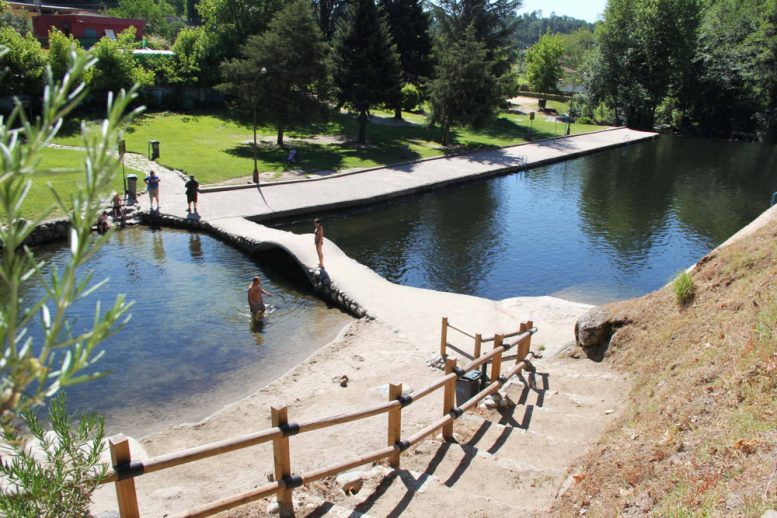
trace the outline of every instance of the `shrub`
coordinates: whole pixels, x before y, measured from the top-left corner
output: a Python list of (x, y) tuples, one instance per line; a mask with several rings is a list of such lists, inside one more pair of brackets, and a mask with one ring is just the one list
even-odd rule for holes
[(673, 283), (673, 286), (677, 303), (681, 305), (687, 305), (692, 301), (695, 295), (695, 288), (692, 280), (686, 271), (676, 277)]
[(412, 84), (408, 83), (403, 86), (401, 91), (402, 101), (402, 107), (404, 111), (411, 111), (416, 109), (419, 105), (421, 101), (421, 96), (419, 90)]
[(23, 412), (22, 416), (32, 435), (30, 440), (22, 440), (13, 432), (6, 432), (1, 435), (12, 451), (11, 455), (4, 455), (0, 467), (0, 472), (6, 480), (5, 492), (0, 499), (0, 512), (7, 516), (28, 516), (47, 517), (70, 516), (89, 516), (89, 507), (92, 495), (101, 480), (105, 478), (108, 466), (99, 462), (104, 446), (104, 419), (95, 413), (81, 415), (76, 428), (66, 414), (65, 396), (61, 395), (51, 402), (49, 409), (51, 432), (45, 431), (32, 411)]

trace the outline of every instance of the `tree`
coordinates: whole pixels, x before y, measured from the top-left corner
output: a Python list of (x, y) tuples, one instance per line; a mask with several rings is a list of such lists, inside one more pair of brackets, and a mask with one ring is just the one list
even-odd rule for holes
[(174, 53), (173, 62), (169, 70), (168, 75), (170, 83), (175, 84), (191, 86), (198, 84), (203, 66), (204, 50), (204, 31), (199, 27), (182, 29), (178, 34), (172, 48)]
[(609, 104), (615, 107), (618, 118), (623, 115), (629, 127), (652, 130), (656, 108), (666, 95), (678, 89), (682, 84), (685, 71), (692, 68), (691, 59), (694, 52), (696, 24), (700, 0), (610, 0), (605, 11), (604, 22), (597, 28), (597, 51), (595, 75), (591, 77), (591, 86), (599, 89), (599, 97), (606, 98)]
[(214, 55), (210, 65), (217, 67), (223, 60), (235, 57), (239, 54), (241, 46), (246, 42), (249, 36), (264, 32), (273, 16), (284, 6), (283, 0), (200, 0), (197, 6), (204, 28), (212, 39), (212, 49), (208, 53)]
[(148, 71), (138, 63), (132, 53), (135, 46), (135, 27), (130, 27), (120, 33), (116, 40), (105, 37), (101, 38), (92, 48), (90, 52), (97, 60), (89, 85), (93, 90), (102, 91), (115, 91), (130, 87), (134, 84), (141, 86), (151, 86), (154, 81), (154, 74)]
[(493, 63), (494, 73), (499, 77), (506, 75), (510, 71), (511, 63), (515, 57), (515, 35), (518, 25), (517, 11), (522, 4), (522, 0), (437, 0), (434, 4), (434, 14), (440, 34), (450, 41), (459, 40), (472, 26), (476, 41), (483, 42), (488, 51), (488, 59)]
[[(92, 284), (92, 275), (78, 273), (109, 237), (92, 234), (92, 227), (113, 184), (118, 162), (109, 153), (116, 148), (120, 131), (137, 111), (123, 115), (135, 94), (122, 92), (115, 98), (109, 94), (107, 119), (95, 131), (84, 133), (83, 143), (85, 150), (83, 183), (71, 200), (64, 200), (54, 192), (59, 206), (68, 216), (71, 228), (70, 254), (65, 265), (53, 269), (47, 278), (42, 274), (43, 261), (24, 243), (37, 225), (49, 215), (45, 213), (32, 222), (20, 217), (31, 185), (45, 171), (39, 167), (42, 149), (56, 136), (65, 116), (82, 102), (87, 93), (80, 77), (95, 64), (90, 56), (73, 54), (69, 71), (60, 83), (55, 83), (50, 73), (40, 116), (32, 123), (18, 102), (8, 118), (0, 120), (0, 144), (4, 149), (0, 179), (0, 241), (4, 246), (0, 258), (0, 341), (3, 345), (0, 366), (0, 426), (9, 432), (14, 429), (16, 416), (58, 392), (61, 388), (93, 379), (101, 375), (97, 372), (84, 373), (100, 359), (99, 346), (104, 339), (116, 332), (127, 319), (130, 305), (121, 294), (106, 312), (97, 304), (93, 321), (76, 329), (68, 315), (72, 304), (87, 297), (103, 283)], [(45, 288), (40, 300), (25, 300), (22, 283), (34, 277)], [(26, 330), (34, 319), (40, 319), (43, 338), (37, 344)]]
[(517, 42), (520, 48), (527, 48), (539, 41), (543, 34), (549, 32), (565, 35), (584, 30), (592, 33), (594, 24), (565, 15), (557, 15), (553, 12), (547, 17), (543, 17), (542, 11), (533, 11), (530, 13), (522, 13), (517, 19), (517, 25), (515, 36)]
[(313, 0), (313, 6), (318, 22), (320, 29), (327, 41), (331, 41), (335, 34), (337, 25), (344, 16), (347, 10), (348, 1), (344, 0)]
[(117, 7), (108, 10), (110, 15), (120, 17), (141, 19), (146, 21), (146, 33), (160, 36), (169, 37), (169, 23), (168, 18), (174, 15), (175, 11), (174, 7), (165, 0), (119, 0)]
[[(72, 35), (66, 35), (57, 29), (52, 27), (48, 35), (49, 54), (48, 59), (52, 74), (55, 80), (62, 80), (65, 74), (68, 70), (72, 51), (79, 55), (85, 53), (78, 41), (74, 39)], [(86, 76), (83, 81), (88, 82), (88, 78)]]
[(30, 95), (34, 92), (40, 91), (44, 81), (44, 73), (47, 60), (39, 41), (30, 33), (23, 37), (11, 27), (0, 27), (0, 46), (4, 47), (7, 51), (0, 60), (5, 71), (0, 88), (0, 97), (15, 95)]
[(358, 143), (366, 143), (366, 126), (370, 108), (379, 103), (394, 104), (401, 90), (399, 57), (392, 42), (390, 32), (384, 16), (373, 0), (353, 0), (349, 7), (347, 18), (341, 24), (335, 37), (334, 46), (335, 50), (334, 61), (335, 65), (334, 78), (341, 100), (349, 109), (357, 114), (359, 125)]
[(529, 48), (526, 54), (527, 74), (530, 87), (536, 92), (554, 92), (558, 90), (558, 83), (562, 76), (562, 70), (560, 61), (564, 53), (564, 46), (561, 37), (557, 34), (545, 33), (536, 44)]
[(442, 125), (442, 145), (448, 145), (450, 138), (450, 130), (453, 125), (464, 125), (481, 126), (492, 117), (500, 103), (500, 89), (496, 78), (487, 59), (487, 50), (484, 44), (476, 40), (474, 30), (470, 29), (463, 40), (445, 44), (445, 51), (439, 46), (436, 53), (438, 63), (435, 67), (435, 79), (429, 83), (429, 92), (431, 108), (430, 122)]
[(219, 88), (233, 97), (239, 107), (253, 114), (254, 130), (254, 157), (256, 165), (256, 114), (271, 121), (277, 127), (277, 144), (282, 147), (284, 131), (290, 123), (302, 121), (322, 111), (325, 106), (321, 95), (328, 80), (327, 49), (311, 8), (307, 0), (293, 0), (273, 18), (265, 34), (251, 36), (241, 51), (242, 58), (223, 63), (221, 69), (225, 82)]
[[(386, 13), (391, 33), (399, 54), (403, 82), (412, 84), (417, 87), (422, 85), (425, 79), (430, 77), (432, 69), (431, 55), (432, 47), (431, 38), (429, 32), (429, 19), (423, 8), (421, 0), (381, 0), (380, 4)], [(395, 111), (395, 118), (401, 119), (401, 96), (394, 107)]]

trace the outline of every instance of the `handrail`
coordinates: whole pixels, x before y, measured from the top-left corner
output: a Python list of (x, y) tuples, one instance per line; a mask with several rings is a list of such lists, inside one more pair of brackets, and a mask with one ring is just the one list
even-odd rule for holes
[(510, 378), (518, 372), (527, 368), (527, 362), (520, 362), (506, 373), (502, 378), (494, 381), (456, 409), (439, 418), (406, 439), (398, 441), (393, 445), (369, 452), (363, 455), (344, 461), (272, 483), (248, 492), (243, 493), (201, 506), (178, 515), (174, 518), (197, 518), (207, 516), (266, 497), (281, 487), (292, 489), (359, 466), (384, 459), (396, 452), (401, 452), (417, 444), (447, 424), (452, 422), (483, 399), (497, 390)]
[(463, 330), (452, 325), (453, 324), (448, 323), (448, 327), (453, 329), (470, 338), (474, 339), (475, 337), (474, 335)]
[[(288, 422), (286, 406), (273, 408), (273, 427), (244, 435), (138, 461), (131, 460), (127, 440), (110, 441), (114, 470), (99, 483), (116, 483), (121, 516), (139, 516), (133, 479), (141, 475), (185, 464), (217, 455), (273, 441), (277, 481), (245, 493), (216, 501), (187, 511), (180, 516), (204, 516), (225, 510), (278, 492), (278, 503), (291, 506), (291, 490), (304, 484), (370, 462), (392, 456), (390, 465), (399, 467), (399, 454), (442, 427), (444, 440), (452, 438), (453, 421), (488, 395), (494, 392), (520, 370), (526, 369), (531, 337), (538, 330), (529, 322), (520, 324), (520, 331), (504, 335), (495, 335), (496, 344), (493, 350), (476, 357), (464, 367), (457, 368), (455, 359), (446, 360), (446, 374), (428, 385), (407, 395), (402, 394), (401, 385), (390, 385), (389, 401), (360, 410), (297, 423)], [(292, 475), (288, 453), (288, 436), (295, 435), (363, 419), (389, 412), (389, 446), (331, 466), (300, 475)], [(445, 391), (444, 415), (405, 440), (401, 440), (401, 409), (443, 387)], [(458, 408), (454, 407), (454, 381), (467, 372), (488, 363), (492, 362), (491, 383)], [(502, 375), (500, 371), (503, 353), (515, 346), (519, 346), (516, 365)], [(503, 336), (518, 337), (512, 343), (504, 342)], [(443, 343), (445, 338), (445, 329), (450, 325), (443, 318)], [(286, 496), (282, 503), (281, 495)]]

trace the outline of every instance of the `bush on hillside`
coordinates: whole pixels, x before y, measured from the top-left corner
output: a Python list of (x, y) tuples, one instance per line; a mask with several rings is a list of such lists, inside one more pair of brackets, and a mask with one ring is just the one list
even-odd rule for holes
[(693, 299), (695, 295), (695, 288), (692, 280), (687, 272), (683, 272), (674, 279), (673, 283), (673, 287), (677, 304), (684, 306), (690, 303)]

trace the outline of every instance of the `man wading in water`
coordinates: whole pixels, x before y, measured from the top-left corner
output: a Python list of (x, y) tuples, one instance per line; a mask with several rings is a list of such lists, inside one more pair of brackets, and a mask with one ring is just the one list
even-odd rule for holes
[(260, 317), (264, 314), (266, 307), (263, 301), (263, 295), (273, 296), (272, 294), (262, 288), (260, 278), (255, 276), (248, 288), (248, 301), (253, 320)]

